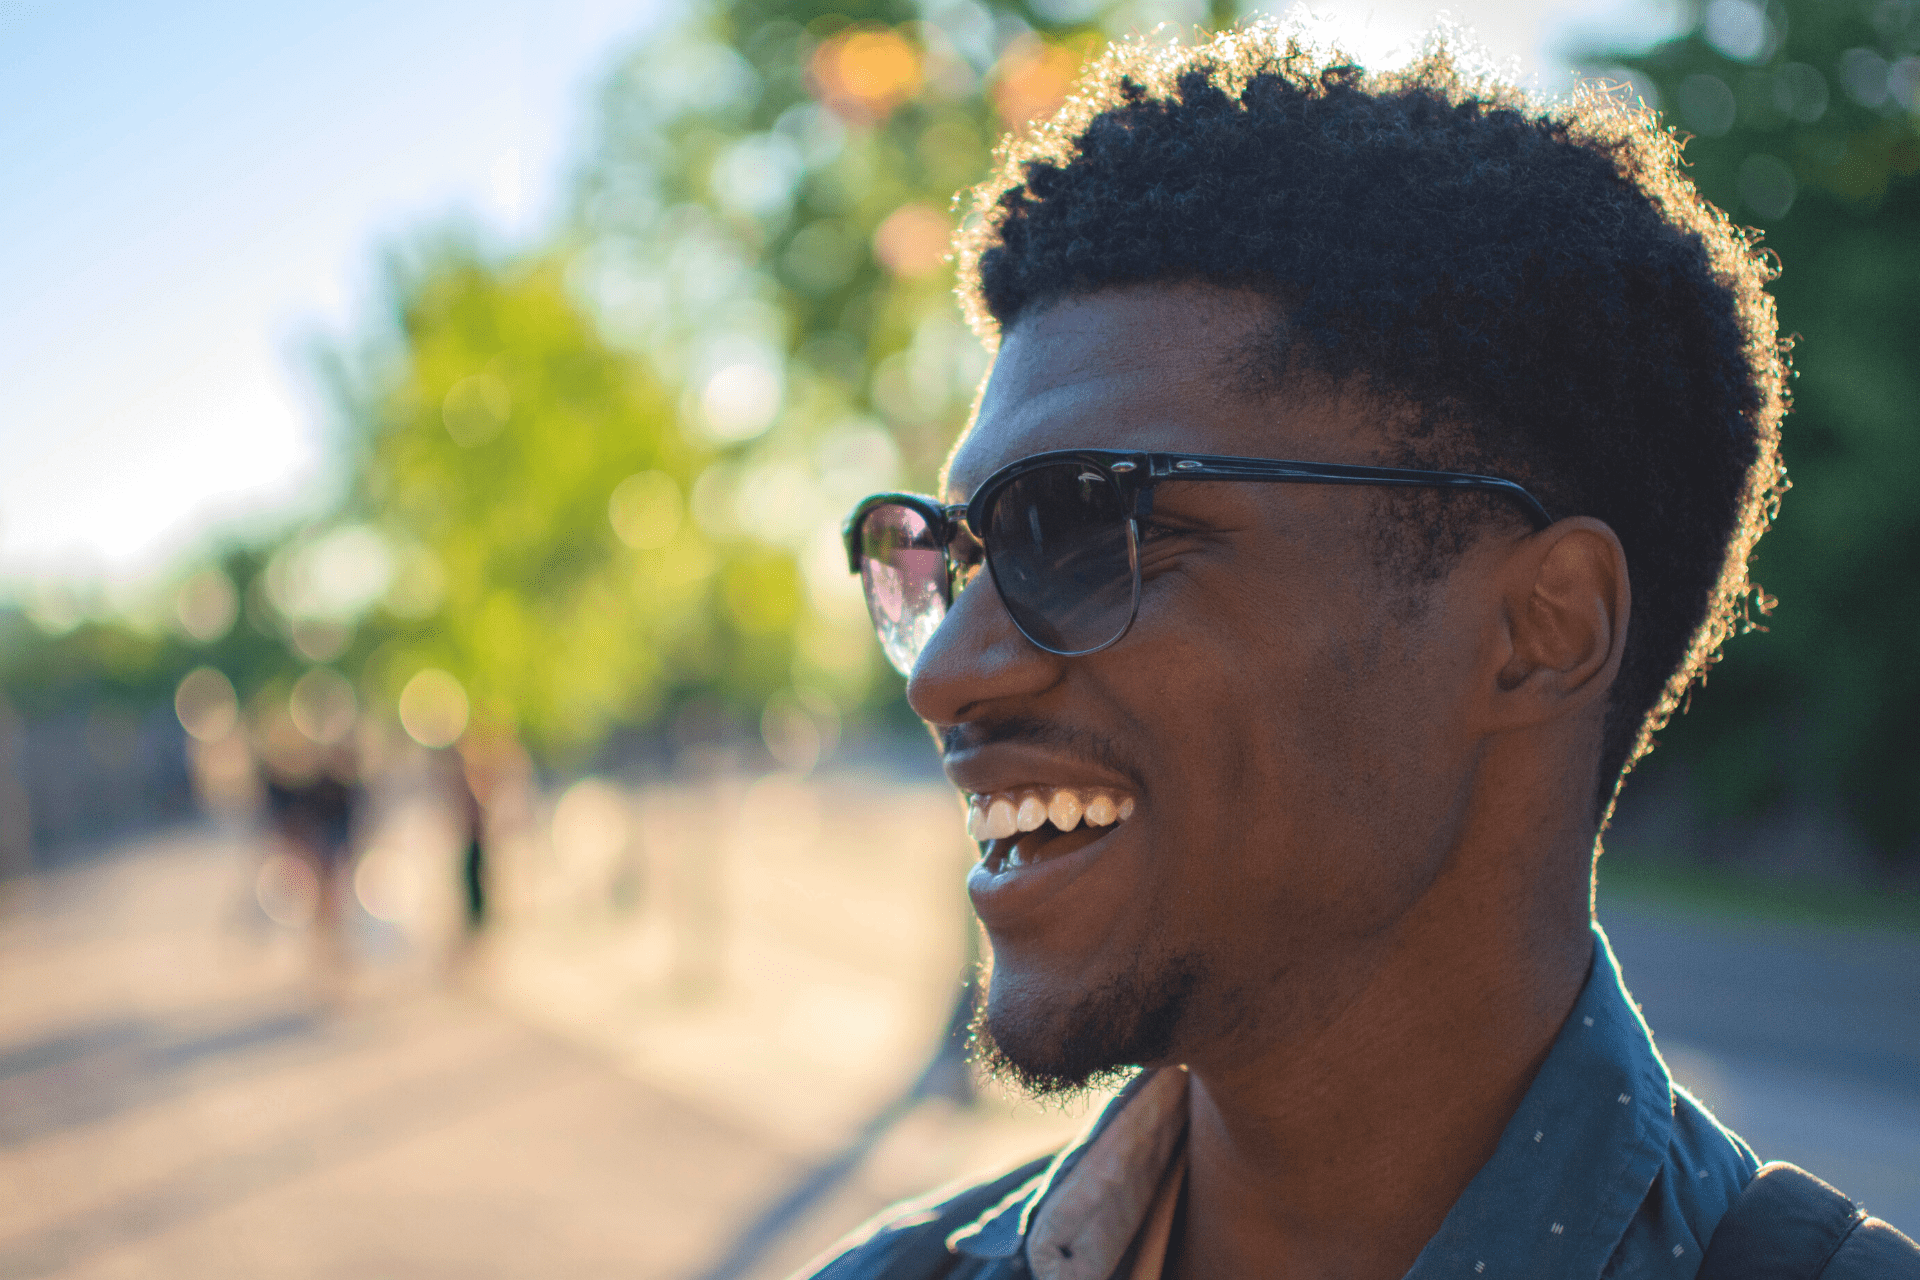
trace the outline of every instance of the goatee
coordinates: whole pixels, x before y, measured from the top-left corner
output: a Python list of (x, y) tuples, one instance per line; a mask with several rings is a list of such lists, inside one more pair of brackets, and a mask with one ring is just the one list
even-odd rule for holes
[(1103, 985), (1079, 996), (1063, 1008), (1030, 1008), (1031, 1000), (1000, 1000), (989, 969), (980, 986), (988, 994), (975, 1006), (970, 1039), (970, 1057), (992, 1078), (1039, 1099), (1064, 1100), (1091, 1089), (1118, 1084), (1136, 1067), (1168, 1060), (1193, 993), (1200, 987), (1203, 969), (1197, 956), (1182, 955), (1152, 963), (1141, 960)]

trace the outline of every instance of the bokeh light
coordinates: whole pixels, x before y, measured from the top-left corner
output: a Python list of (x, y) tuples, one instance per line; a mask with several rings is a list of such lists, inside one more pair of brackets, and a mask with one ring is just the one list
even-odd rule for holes
[(1742, 62), (1761, 60), (1779, 40), (1779, 32), (1760, 5), (1744, 0), (1713, 0), (1706, 7), (1704, 18), (1704, 34), (1709, 42), (1729, 59)]
[(239, 702), (231, 681), (220, 670), (203, 666), (188, 673), (177, 686), (174, 701), (175, 710), (184, 731), (201, 743), (217, 743), (232, 733), (239, 720)]
[(350, 523), (300, 536), (272, 557), (263, 578), (268, 602), (286, 623), (310, 620), (346, 625), (360, 616), (387, 593), (395, 573), (394, 557), (382, 535), (366, 524)]
[(670, 475), (657, 471), (646, 471), (627, 477), (614, 489), (608, 504), (609, 520), (616, 534), (627, 546), (642, 550), (657, 549), (669, 543), (680, 528), (685, 506), (679, 486)]
[(442, 421), (454, 442), (464, 448), (473, 448), (486, 443), (500, 434), (512, 413), (512, 395), (502, 379), (491, 373), (479, 373), (456, 381), (445, 395), (442, 406)]
[(339, 673), (324, 667), (317, 667), (302, 675), (294, 684), (288, 699), (289, 714), (294, 725), (307, 739), (321, 746), (333, 746), (343, 741), (353, 728), (359, 707), (352, 685)]
[(757, 361), (742, 361), (721, 367), (706, 382), (700, 400), (706, 431), (716, 441), (732, 443), (751, 439), (765, 432), (772, 424), (780, 409), (782, 391), (780, 374), (769, 364)]
[(421, 619), (432, 615), (441, 605), (445, 597), (446, 575), (438, 556), (428, 547), (413, 542), (397, 548), (394, 554), (392, 575), (380, 602), (391, 614), (404, 619)]
[(465, 689), (456, 677), (442, 669), (426, 668), (416, 673), (403, 688), (398, 701), (398, 710), (403, 728), (417, 743), (430, 748), (447, 747), (460, 738), (468, 723), (469, 705)]
[(857, 28), (824, 41), (815, 51), (809, 67), (816, 94), (835, 112), (850, 121), (866, 123), (882, 119), (917, 93), (924, 77), (920, 50), (901, 33), (888, 29)]
[(353, 889), (357, 901), (368, 914), (387, 923), (403, 925), (415, 922), (428, 896), (424, 869), (403, 844), (393, 842), (375, 846), (361, 858), (354, 868)]
[(262, 912), (275, 923), (288, 928), (301, 928), (313, 922), (319, 903), (320, 885), (315, 871), (305, 859), (286, 853), (273, 853), (263, 860), (255, 877), (255, 895)]
[(1009, 129), (1025, 129), (1036, 121), (1052, 114), (1063, 102), (1083, 60), (1083, 55), (1063, 46), (1049, 43), (1036, 36), (1027, 36), (1016, 42), (1005, 53), (996, 69), (992, 97), (1002, 123)]
[(815, 689), (781, 691), (768, 699), (761, 717), (762, 739), (769, 753), (782, 768), (796, 774), (806, 774), (816, 768), (837, 746), (840, 729), (839, 711), (831, 699)]
[(238, 612), (238, 595), (231, 578), (219, 568), (209, 567), (190, 576), (180, 587), (176, 599), (176, 612), (182, 628), (193, 639), (205, 644), (217, 641), (230, 632)]
[[(279, 1074), (289, 1059), (251, 1039), (207, 1035), (220, 1008), (305, 1009), (328, 931), (342, 944), (321, 1017), (429, 1044), (447, 1002), (412, 997), (444, 977), (521, 1016), (612, 1051), (651, 1088), (684, 1090), (715, 1115), (761, 1115), (772, 1161), (721, 1215), (676, 1214), (688, 1240), (641, 1243), (689, 1262), (750, 1215), (795, 1151), (826, 1150), (921, 1071), (948, 1012), (970, 927), (960, 882), (973, 854), (880, 650), (837, 526), (865, 493), (934, 487), (990, 359), (953, 304), (950, 242), (1002, 131), (1042, 127), (1105, 34), (1208, 20), (1197, 0), (932, 0), (853, 13), (733, 5), (681, 7), (615, 55), (546, 221), (498, 239), (482, 224), (401, 231), (371, 307), (320, 340), (328, 449), (294, 504), (257, 516), (135, 590), (53, 579), (25, 588), (0, 735), (0, 874), (39, 874), (43, 829), (160, 796), (159, 847), (180, 888), (127, 894), (147, 923), (93, 911), (183, 1003), (169, 1013), (122, 982), (49, 983), (47, 999), (78, 1000), (48, 1031), (137, 1020), (241, 1065), (210, 1074), (111, 1042), (98, 1062), (196, 1070), (180, 1109), (244, 1158), (258, 1087), (220, 1094), (253, 1063)], [(1577, 55), (1667, 112), (1701, 188), (1782, 257), (1782, 328), (1802, 331), (1794, 419), (1806, 450), (1765, 577), (1786, 603), (1768, 634), (1740, 644), (1628, 793), (1602, 877), (1665, 840), (1711, 833), (1702, 856), (1764, 874), (1804, 866), (1899, 894), (1917, 865), (1909, 726), (1916, 686), (1901, 580), (1915, 576), (1898, 493), (1911, 388), (1912, 205), (1920, 4), (1871, 1), (1830, 23), (1813, 0), (1703, 0), (1669, 9), (1685, 34), (1650, 54), (1626, 37)], [(858, 1166), (858, 1191), (916, 1193), (964, 1170), (933, 1167), (975, 1116), (1012, 1142), (1004, 1115), (942, 1105), (918, 1110)], [(497, 1243), (470, 1215), (390, 1212), (341, 1233), (341, 1266), (398, 1248), (450, 1273)], [(541, 1181), (555, 1209), (624, 1182), (603, 1168), (606, 1107), (559, 1115), (519, 1177)], [(198, 1240), (312, 1260), (274, 1225), (331, 1229), (302, 1182), (256, 1218), (210, 1214)], [(400, 1206), (416, 1184), (458, 1198), (461, 1168), (388, 1161), (403, 1187), (373, 1186), (360, 1159), (352, 1185)], [(330, 1067), (313, 1099), (356, 1133), (388, 1111)], [(298, 806), (351, 791), (351, 848), (319, 847)], [(135, 1139), (127, 1165), (149, 1183), (163, 1156), (214, 1170), (217, 1152)], [(1370, 61), (1402, 14), (1329, 17)], [(148, 1080), (126, 1089), (139, 1132), (179, 1135)], [(559, 1221), (528, 1249), (610, 1238)], [(152, 964), (160, 928), (205, 939)], [(1636, 797), (1658, 795), (1664, 826), (1634, 825)], [(220, 964), (211, 988), (186, 981), (197, 956)], [(510, 176), (543, 168), (512, 153), (490, 162)], [(70, 1205), (56, 1205), (54, 1230), (80, 1239)], [(489, 1256), (478, 1270), (554, 1270)], [(497, 1201), (500, 1170), (468, 1161)], [(85, 1097), (92, 1069), (60, 1083)], [(500, 1149), (465, 1137), (445, 1152)]]
[(938, 270), (947, 259), (953, 232), (952, 221), (924, 203), (909, 203), (894, 211), (879, 227), (873, 240), (876, 256), (889, 272), (896, 276), (917, 277)]

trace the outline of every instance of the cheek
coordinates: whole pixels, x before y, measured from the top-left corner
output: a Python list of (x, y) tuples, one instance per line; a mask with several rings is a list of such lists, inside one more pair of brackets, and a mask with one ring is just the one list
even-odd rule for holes
[(1167, 598), (1152, 620), (1156, 654), (1149, 706), (1163, 711), (1144, 726), (1173, 796), (1169, 866), (1179, 868), (1181, 896), (1203, 899), (1210, 917), (1258, 916), (1272, 926), (1289, 917), (1301, 928), (1356, 928), (1401, 908), (1426, 880), (1421, 815), (1431, 809), (1433, 706), (1418, 654), (1409, 653), (1409, 636), (1380, 611), (1354, 609), (1351, 590), (1331, 599), (1298, 583), (1269, 580), (1267, 590), (1203, 589), (1203, 582)]
[(1138, 665), (1154, 672), (1152, 705), (1159, 713), (1147, 724), (1166, 752), (1166, 762), (1197, 798), (1243, 810), (1311, 786), (1321, 762), (1338, 753), (1349, 730), (1351, 706), (1339, 668), (1348, 659), (1326, 602), (1309, 593), (1299, 574), (1243, 559), (1179, 577), (1143, 603), (1139, 632), (1151, 637), (1152, 659)]

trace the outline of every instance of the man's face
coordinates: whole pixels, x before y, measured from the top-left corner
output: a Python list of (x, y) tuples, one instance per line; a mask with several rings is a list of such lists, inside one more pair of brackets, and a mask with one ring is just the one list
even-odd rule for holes
[[(1126, 820), (1062, 833), (1053, 825), (991, 842), (968, 885), (994, 951), (986, 1026), (1003, 1055), (1038, 1084), (1073, 1084), (1102, 1069), (1143, 1062), (1228, 1063), (1277, 1042), (1308, 1037), (1357, 994), (1446, 859), (1450, 816), (1463, 801), (1473, 748), (1461, 721), (1481, 623), (1458, 571), (1417, 594), (1378, 564), (1379, 492), (1328, 486), (1163, 482), (1142, 545), (1142, 595), (1135, 625), (1113, 648), (1075, 659), (1046, 654), (1020, 636), (984, 574), (961, 594), (909, 680), (910, 703), (942, 735), (950, 778), (968, 794), (1045, 797), (1061, 789), (1133, 802)], [(1241, 391), (1228, 362), (1273, 323), (1266, 303), (1200, 285), (1106, 291), (1026, 317), (1005, 336), (977, 421), (952, 460), (945, 498), (961, 502), (996, 468), (1046, 449), (1108, 447), (1362, 463), (1381, 459), (1388, 439), (1363, 397)]]

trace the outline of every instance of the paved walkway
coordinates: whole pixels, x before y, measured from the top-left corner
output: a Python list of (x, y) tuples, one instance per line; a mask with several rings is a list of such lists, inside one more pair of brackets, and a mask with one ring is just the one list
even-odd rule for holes
[(305, 980), (298, 938), (234, 933), (224, 920), (243, 861), (234, 849), (182, 840), (26, 887), (0, 923), (0, 1187), (0, 1277), (371, 1277), (682, 1276), (694, 1270), (743, 1209), (776, 1192), (798, 1171), (796, 1156), (613, 1070), (597, 1058), (439, 983), (415, 965), (392, 963), (323, 998)]
[[(767, 993), (663, 1001), (631, 987), (630, 974), (589, 942), (558, 949), (534, 926), (459, 966), (355, 909), (352, 944), (363, 960), (348, 980), (320, 982), (306, 939), (263, 921), (251, 898), (259, 848), (186, 832), (136, 846), (99, 862), (7, 887), (0, 901), (0, 1277), (360, 1280), (561, 1276), (680, 1280), (705, 1273), (756, 1218), (838, 1150), (874, 1098), (911, 1080), (927, 1038), (899, 1061), (863, 1062), (836, 1092), (818, 1062), (797, 1061), (753, 1009)], [(920, 1106), (742, 1276), (781, 1277), (885, 1204), (971, 1170), (1010, 1163), (1059, 1142), (1081, 1119), (994, 1104), (964, 1113), (938, 1101)], [(832, 1011), (818, 962), (778, 970), (803, 1006)], [(691, 1080), (684, 1058), (696, 1045), (707, 1055), (702, 1080)]]
[[(774, 817), (780, 829), (687, 830), (688, 847), (735, 849), (714, 923), (727, 937), (708, 980), (662, 984), (661, 974), (693, 975), (658, 940), (685, 926), (685, 886), (671, 911), (672, 866), (651, 866), (660, 918), (581, 915), (567, 895), (521, 886), (547, 907), (521, 920), (492, 951), (451, 966), (425, 914), (393, 926), (356, 913), (353, 943), (363, 962), (348, 981), (321, 983), (302, 937), (263, 922), (252, 898), (258, 848), (196, 832), (149, 842), (102, 861), (0, 891), (0, 1277), (480, 1278), (549, 1276), (684, 1280), (704, 1274), (766, 1207), (794, 1188), (913, 1077), (941, 1019), (959, 947), (932, 863), (894, 857), (911, 833), (952, 815), (869, 799), (863, 828), (888, 857), (827, 838), (801, 840), (797, 792), (740, 802), (710, 796), (694, 809)], [(1811, 1165), (1908, 1230), (1920, 1220), (1920, 949), (1915, 939), (1704, 922), (1644, 903), (1602, 901), (1602, 915), (1675, 1070), (1762, 1151)], [(967, 1112), (936, 1101), (917, 1108), (743, 1277), (774, 1280), (891, 1199), (1055, 1146), (1083, 1120), (994, 1100)], [(443, 871), (446, 852), (417, 830), (405, 849)], [(528, 863), (571, 871), (550, 849)], [(669, 830), (670, 815), (648, 811), (646, 830)]]

